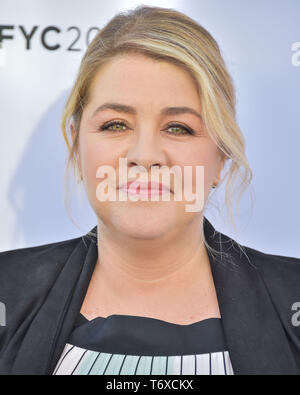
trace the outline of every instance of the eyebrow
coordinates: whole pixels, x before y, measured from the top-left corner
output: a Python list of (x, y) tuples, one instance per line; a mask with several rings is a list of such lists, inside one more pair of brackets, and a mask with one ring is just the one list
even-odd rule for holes
[[(98, 112), (103, 111), (108, 109), (111, 110), (132, 115), (136, 115), (137, 113), (136, 109), (134, 107), (118, 103), (105, 103), (100, 106), (94, 111), (93, 116), (94, 117)], [(202, 122), (202, 116), (195, 110), (189, 107), (184, 106), (182, 107), (167, 107), (162, 109), (160, 113), (161, 116), (167, 116), (183, 114), (190, 114), (194, 115), (200, 119)]]

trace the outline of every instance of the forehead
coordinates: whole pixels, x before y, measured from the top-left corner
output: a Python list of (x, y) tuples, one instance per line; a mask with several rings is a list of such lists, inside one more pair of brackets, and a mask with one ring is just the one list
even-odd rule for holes
[(90, 101), (95, 101), (99, 102), (105, 100), (119, 99), (119, 101), (129, 101), (133, 104), (142, 103), (154, 103), (164, 105), (183, 105), (192, 104), (197, 106), (200, 102), (199, 94), (196, 83), (190, 74), (186, 70), (179, 66), (166, 61), (160, 61), (152, 59), (143, 55), (130, 55), (119, 55), (100, 68), (95, 75), (90, 88)]

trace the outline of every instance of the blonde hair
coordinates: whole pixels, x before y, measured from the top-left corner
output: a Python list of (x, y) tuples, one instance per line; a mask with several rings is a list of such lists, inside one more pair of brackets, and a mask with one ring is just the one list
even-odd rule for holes
[[(100, 30), (88, 47), (81, 63), (77, 78), (65, 106), (62, 118), (62, 130), (69, 153), (67, 164), (67, 170), (71, 163), (76, 172), (76, 153), (78, 146), (78, 138), (81, 119), (84, 107), (89, 102), (89, 88), (99, 68), (120, 54), (142, 54), (159, 61), (166, 61), (181, 67), (187, 71), (194, 80), (201, 99), (203, 121), (210, 136), (217, 146), (224, 161), (229, 164), (228, 171), (219, 184), (227, 178), (225, 197), (227, 209), (234, 225), (232, 206), (233, 196), (239, 190), (238, 207), (241, 196), (250, 183), (253, 176), (245, 154), (245, 143), (244, 138), (236, 121), (236, 104), (235, 91), (232, 79), (227, 70), (218, 45), (210, 33), (195, 21), (184, 14), (172, 9), (146, 6), (142, 5), (130, 10), (118, 13)], [(73, 144), (69, 143), (67, 132), (71, 119), (74, 123), (76, 134)], [(239, 183), (234, 185), (238, 179)]]

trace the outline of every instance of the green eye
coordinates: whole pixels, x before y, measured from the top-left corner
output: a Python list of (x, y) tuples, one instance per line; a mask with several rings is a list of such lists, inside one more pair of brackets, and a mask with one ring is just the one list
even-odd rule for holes
[[(169, 133), (171, 134), (176, 135), (183, 135), (190, 134), (194, 134), (193, 130), (187, 127), (179, 125), (180, 124), (175, 124), (173, 125), (169, 125), (168, 129), (166, 130), (173, 129), (174, 129), (174, 132)], [(185, 132), (182, 132), (183, 131)]]
[(126, 125), (122, 122), (110, 122), (110, 123), (102, 125), (101, 128), (101, 130), (105, 130), (117, 132), (121, 131), (126, 129)]
[(176, 134), (182, 134), (180, 133), (182, 130), (182, 128), (177, 126), (176, 127), (174, 126), (175, 127), (171, 127), (168, 129), (173, 129), (173, 133)]

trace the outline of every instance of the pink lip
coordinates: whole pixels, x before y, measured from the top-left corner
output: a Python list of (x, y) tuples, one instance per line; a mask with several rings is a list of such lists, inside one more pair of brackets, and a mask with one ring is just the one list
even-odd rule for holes
[(152, 181), (146, 182), (133, 181), (129, 181), (129, 182), (122, 184), (117, 189), (128, 190), (130, 189), (131, 184), (133, 184), (131, 188), (133, 191), (137, 190), (137, 194), (139, 190), (142, 193), (149, 193), (153, 192), (156, 193), (160, 193), (168, 191), (172, 192), (172, 190), (164, 185), (163, 184)]

